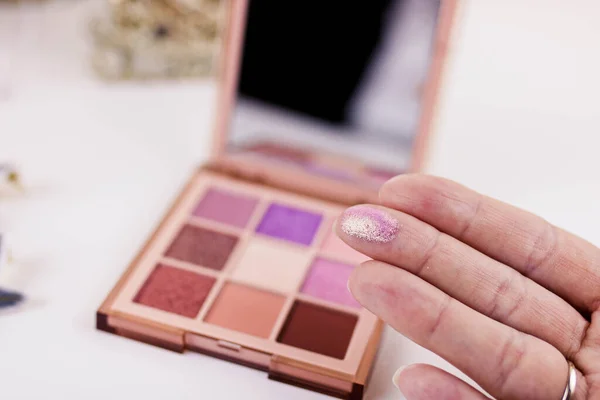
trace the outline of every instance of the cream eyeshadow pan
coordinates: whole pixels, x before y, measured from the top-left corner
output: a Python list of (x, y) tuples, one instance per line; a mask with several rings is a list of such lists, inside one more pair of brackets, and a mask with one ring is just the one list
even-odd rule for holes
[(353, 268), (367, 258), (342, 243), (331, 229), (336, 218), (344, 210), (341, 206), (226, 177), (215, 173), (201, 172), (192, 181), (188, 189), (140, 257), (112, 303), (111, 310), (122, 318), (138, 318), (163, 326), (180, 329), (206, 338), (214, 338), (265, 353), (281, 355), (297, 361), (330, 368), (342, 373), (355, 374), (370, 338), (378, 324), (377, 319), (354, 300), (348, 291), (346, 282)]

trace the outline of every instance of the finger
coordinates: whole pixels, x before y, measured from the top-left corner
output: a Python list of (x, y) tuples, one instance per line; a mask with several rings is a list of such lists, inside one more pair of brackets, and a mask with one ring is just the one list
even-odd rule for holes
[(442, 357), (469, 376), (491, 395), (504, 400), (537, 400), (560, 399), (563, 393), (568, 367), (564, 356), (555, 348), (549, 344), (491, 319), (469, 308), (411, 273), (379, 261), (367, 261), (353, 271), (349, 281), (349, 288), (356, 299), (366, 308), (408, 338)]
[(491, 198), (482, 195), (449, 180), (421, 175), (402, 175), (389, 181), (380, 189), (380, 199), (382, 204), (409, 214), (460, 240), (495, 259), (508, 265), (562, 297), (579, 309), (591, 311), (598, 309), (600, 301), (600, 250), (587, 241), (558, 228), (539, 217)]
[(414, 364), (406, 367), (398, 371), (393, 378), (394, 383), (398, 388), (407, 400), (488, 400), (490, 399), (465, 382), (454, 376), (444, 371), (432, 366), (424, 364)]
[[(498, 321), (535, 336), (553, 345), (569, 358), (573, 357), (579, 350), (589, 322), (564, 300), (516, 271), (446, 234), (407, 214), (382, 207), (361, 205), (347, 209), (342, 215), (336, 228), (339, 236), (353, 248), (374, 259), (398, 266), (420, 277), (466, 305)], [(387, 231), (387, 241), (364, 240), (383, 231)]]

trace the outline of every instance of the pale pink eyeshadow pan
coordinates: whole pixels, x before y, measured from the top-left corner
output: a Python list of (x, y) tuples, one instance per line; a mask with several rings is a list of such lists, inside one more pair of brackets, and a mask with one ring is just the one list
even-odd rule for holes
[(362, 307), (353, 297), (347, 289), (347, 282), (350, 275), (354, 268), (354, 266), (328, 260), (321, 258), (317, 258), (313, 263), (300, 291), (319, 299), (357, 308)]
[(326, 237), (322, 244), (321, 249), (329, 254), (335, 254), (336, 256), (353, 263), (359, 264), (370, 259), (369, 257), (355, 250), (348, 245), (339, 238), (333, 230), (334, 229), (330, 228)]
[(237, 227), (244, 228), (247, 224), (255, 208), (258, 203), (258, 199), (244, 195), (226, 191), (221, 189), (213, 188), (207, 191), (204, 196), (197, 205), (193, 212), (194, 216), (206, 218)]

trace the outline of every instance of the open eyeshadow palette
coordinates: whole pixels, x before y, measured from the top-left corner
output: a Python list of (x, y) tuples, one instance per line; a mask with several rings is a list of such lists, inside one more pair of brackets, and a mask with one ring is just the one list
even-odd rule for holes
[(353, 379), (361, 363), (370, 364), (381, 328), (379, 321), (355, 301), (347, 289), (347, 280), (353, 268), (367, 258), (344, 244), (332, 230), (332, 225), (344, 208), (339, 205), (229, 178), (218, 173), (202, 170), (192, 181), (156, 234), (109, 299), (110, 315), (99, 315), (100, 328), (179, 351), (189, 348), (240, 362), (269, 371), (271, 378), (289, 381), (296, 375), (290, 373), (297, 365), (326, 366), (330, 368), (330, 376), (311, 376), (310, 368), (305, 371), (305, 380), (329, 393), (343, 395), (353, 392)]
[[(354, 35), (358, 23), (379, 27), (382, 9), (361, 6), (352, 17), (337, 18), (340, 11), (319, 1), (320, 14), (314, 14), (315, 6), (297, 9), (292, 14), (281, 8), (282, 2), (234, 0), (229, 3), (225, 50), (223, 54), (213, 157), (196, 171), (169, 211), (97, 311), (97, 329), (180, 352), (194, 351), (266, 371), (269, 378), (346, 399), (361, 399), (377, 351), (383, 323), (355, 301), (347, 289), (347, 280), (354, 268), (368, 258), (343, 243), (333, 231), (334, 222), (347, 206), (366, 201), (377, 201), (377, 188), (397, 171), (418, 171), (422, 155), (424, 134), (429, 130), (434, 94), (438, 85), (444, 46), (425, 49), (431, 54), (423, 65), (410, 66), (430, 73), (415, 75), (406, 87), (426, 86), (422, 111), (404, 120), (421, 120), (405, 148), (395, 149), (400, 141), (393, 139), (388, 145), (368, 148), (369, 139), (395, 132), (394, 126), (385, 128), (383, 134), (366, 120), (354, 125), (353, 118), (337, 120), (335, 99), (324, 101), (320, 110), (313, 110), (316, 99), (298, 92), (313, 84), (319, 88), (342, 75), (307, 69), (312, 61), (298, 45), (326, 57), (331, 47), (326, 40), (332, 29)], [(385, 47), (378, 35), (366, 37), (375, 40), (362, 49), (354, 42), (349, 50), (322, 61), (323, 67), (341, 60), (346, 67), (357, 63), (358, 76), (341, 79), (329, 93), (357, 91), (352, 88), (367, 79), (365, 64), (376, 63), (371, 58), (371, 47)], [(436, 36), (446, 40), (455, 0), (447, 0), (432, 8), (430, 28), (419, 31), (424, 43), (436, 43)], [(269, 113), (253, 114), (253, 124), (235, 123), (236, 115), (252, 116), (253, 109), (243, 109), (247, 99), (268, 104)], [(265, 140), (261, 123), (271, 120), (283, 121), (278, 141)], [(271, 37), (294, 43), (294, 51), (282, 57), (290, 62), (281, 64), (282, 48), (272, 52)], [(334, 146), (316, 146), (315, 130), (309, 128), (319, 114), (330, 122), (314, 125), (328, 128), (317, 132)], [(304, 11), (311, 16), (316, 37), (294, 38), (298, 32), (306, 33)], [(390, 169), (395, 153), (410, 155), (410, 162), (401, 161)], [(409, 79), (402, 71), (385, 79)], [(420, 10), (414, 18), (420, 18), (420, 27), (428, 25)], [(310, 124), (297, 125), (296, 113)], [(309, 77), (294, 88), (285, 85)], [(311, 131), (306, 142), (302, 145), (303, 131)], [(411, 36), (403, 41), (414, 51)], [(250, 84), (263, 73), (259, 86)], [(407, 3), (390, 1), (389, 8)], [(273, 12), (287, 21), (280, 25)], [(286, 104), (288, 94), (296, 104)], [(348, 152), (356, 149), (356, 159)], [(337, 96), (345, 104), (347, 97)], [(343, 129), (351, 125), (351, 134)], [(334, 154), (337, 147), (346, 149)], [(377, 103), (366, 109), (377, 109)]]

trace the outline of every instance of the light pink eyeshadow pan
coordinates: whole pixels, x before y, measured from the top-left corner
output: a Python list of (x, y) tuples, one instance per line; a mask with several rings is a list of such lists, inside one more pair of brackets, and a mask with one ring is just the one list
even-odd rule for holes
[(192, 215), (213, 220), (240, 228), (244, 228), (250, 219), (255, 208), (258, 203), (258, 199), (251, 197), (230, 192), (220, 189), (212, 188), (207, 191), (194, 210)]
[(353, 307), (361, 307), (352, 296), (347, 288), (347, 282), (354, 266), (328, 260), (321, 258), (317, 258), (313, 263), (300, 291), (319, 299)]
[(355, 250), (345, 243), (336, 235), (334, 231), (330, 228), (326, 237), (321, 247), (323, 251), (327, 252), (329, 254), (334, 254), (338, 257), (342, 257), (343, 260), (347, 260), (349, 262), (359, 264), (370, 259), (370, 258), (359, 252)]

